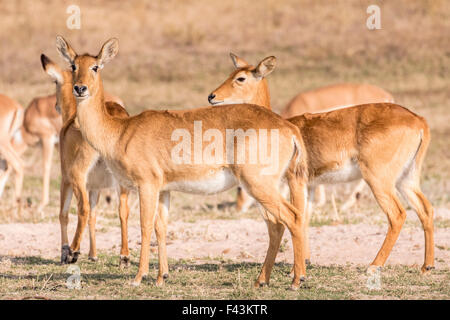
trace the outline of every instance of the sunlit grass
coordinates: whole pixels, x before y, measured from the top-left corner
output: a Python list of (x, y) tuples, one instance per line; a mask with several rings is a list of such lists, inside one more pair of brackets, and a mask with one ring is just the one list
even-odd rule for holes
[(59, 265), (56, 260), (33, 257), (11, 259), (4, 257), (0, 262), (0, 297), (4, 299), (22, 299), (28, 297), (55, 299), (267, 299), (407, 299), (447, 299), (450, 293), (449, 269), (435, 270), (430, 276), (421, 276), (418, 267), (397, 266), (384, 268), (381, 274), (381, 285), (379, 289), (370, 289), (366, 286), (368, 277), (365, 272), (366, 267), (353, 265), (339, 266), (312, 266), (308, 268), (308, 280), (297, 292), (287, 290), (291, 281), (288, 275), (292, 266), (287, 264), (276, 264), (273, 271), (270, 286), (266, 288), (254, 289), (253, 285), (262, 264), (252, 263), (241, 263), (220, 258), (205, 260), (170, 260), (170, 276), (163, 288), (156, 287), (154, 283), (157, 272), (157, 260), (151, 259), (149, 278), (144, 280), (140, 287), (136, 288), (129, 285), (137, 270), (137, 258), (134, 254), (132, 266), (128, 270), (120, 271), (118, 267), (118, 255), (100, 254), (99, 261), (95, 263), (89, 262), (84, 258), (78, 263), (81, 275), (81, 290), (67, 289), (66, 282), (69, 275), (67, 265)]

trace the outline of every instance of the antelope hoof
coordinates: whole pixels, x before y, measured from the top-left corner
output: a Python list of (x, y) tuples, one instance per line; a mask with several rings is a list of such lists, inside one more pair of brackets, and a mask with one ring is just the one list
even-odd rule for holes
[(73, 259), (73, 253), (69, 246), (67, 245), (63, 245), (61, 251), (61, 264), (67, 264), (72, 263)]
[(294, 280), (291, 285), (289, 289), (292, 291), (297, 291), (300, 287), (301, 283), (306, 281), (306, 277), (304, 276), (300, 276), (299, 281), (296, 281)]
[(157, 287), (161, 287), (163, 286), (165, 282), (163, 277), (159, 276), (158, 277), (155, 283), (155, 284)]
[(139, 287), (141, 282), (141, 280), (135, 280), (137, 279), (133, 280), (131, 283), (131, 286), (135, 287)]
[(120, 259), (119, 266), (120, 269), (125, 269), (129, 267), (131, 263), (130, 262), (130, 258), (131, 257), (127, 256), (120, 255)]
[(434, 268), (436, 267), (432, 266), (423, 265), (421, 269), (421, 271), (422, 275), (426, 275), (430, 274), (433, 269), (436, 269)]
[(381, 271), (382, 267), (380, 266), (372, 265), (368, 267), (367, 272), (368, 275), (372, 275), (376, 273)]
[(168, 279), (169, 275), (168, 273), (165, 273), (161, 276), (158, 275), (158, 277), (156, 281), (156, 286), (160, 287), (164, 285), (166, 279)]
[(76, 263), (80, 254), (80, 251), (77, 251), (73, 252), (73, 254), (72, 261), (69, 263)]
[(89, 256), (88, 259), (89, 261), (96, 262), (98, 261), (98, 257), (94, 256), (94, 257)]
[(288, 289), (292, 291), (297, 291), (299, 289), (300, 285), (298, 284), (291, 284), (290, 288)]
[(268, 286), (268, 285), (269, 284), (264, 281), (257, 280), (256, 282), (255, 280), (254, 287), (257, 288), (262, 288)]
[(131, 283), (132, 286), (136, 287), (140, 286), (140, 285), (142, 281), (142, 279), (146, 278), (147, 277), (147, 273), (141, 275), (137, 274), (135, 278)]

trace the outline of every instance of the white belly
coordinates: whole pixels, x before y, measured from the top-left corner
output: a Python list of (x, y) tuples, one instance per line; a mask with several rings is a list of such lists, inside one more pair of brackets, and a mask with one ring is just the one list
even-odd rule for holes
[(87, 184), (87, 188), (90, 190), (97, 190), (109, 188), (117, 188), (118, 185), (111, 172), (107, 167), (104, 161), (98, 159), (89, 171), (88, 175)]
[(125, 187), (131, 190), (136, 190), (136, 187), (134, 183), (125, 175), (123, 175), (120, 169), (115, 163), (114, 161), (109, 161), (105, 160), (107, 167), (112, 174), (113, 176), (120, 185)]
[(214, 194), (225, 191), (237, 185), (237, 181), (230, 169), (224, 168), (209, 176), (203, 178), (199, 180), (185, 180), (167, 183), (163, 188), (163, 191), (177, 191), (195, 194)]
[(341, 183), (353, 181), (362, 178), (361, 172), (359, 166), (357, 162), (349, 161), (344, 165), (340, 167), (335, 170), (326, 172), (317, 177), (309, 183), (312, 185), (329, 184)]

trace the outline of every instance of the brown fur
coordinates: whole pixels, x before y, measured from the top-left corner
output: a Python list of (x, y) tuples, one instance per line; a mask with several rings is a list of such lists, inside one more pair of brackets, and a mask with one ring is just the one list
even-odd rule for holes
[(22, 134), (25, 144), (22, 149), (23, 151), (28, 147), (32, 146), (39, 142), (42, 144), (43, 168), (43, 184), (41, 201), (38, 207), (38, 212), (42, 213), (43, 208), (49, 203), (49, 192), (50, 176), (55, 140), (62, 126), (61, 116), (56, 112), (55, 107), (56, 99), (55, 95), (50, 95), (50, 96), (34, 98), (30, 103), (25, 111)]
[[(18, 212), (20, 216), (21, 202), (21, 196), (23, 180), (23, 173), (24, 169), (22, 160), (20, 156), (20, 152), (14, 148), (14, 143), (13, 136), (21, 127), (23, 122), (24, 112), (23, 107), (16, 101), (4, 95), (0, 95), (0, 154), (5, 160), (7, 164), (7, 170), (0, 173), (0, 183), (4, 186), (12, 169), (15, 173), (15, 200), (19, 205)], [(0, 196), (1, 194), (2, 190), (0, 190)]]
[[(236, 69), (219, 87), (211, 93), (216, 97), (209, 102), (214, 105), (215, 104), (248, 103), (249, 100), (253, 104), (259, 105), (271, 110), (269, 89), (267, 81), (265, 77), (267, 75), (275, 68), (275, 57), (268, 57), (264, 59), (255, 67), (249, 64), (242, 59), (231, 53), (231, 57)], [(239, 79), (244, 79), (244, 81), (239, 81)]]
[[(303, 156), (301, 138), (297, 128), (266, 109), (255, 106), (241, 105), (234, 105), (221, 108), (204, 108), (182, 111), (149, 111), (127, 118), (112, 118), (106, 111), (100, 73), (93, 71), (93, 67), (102, 65), (114, 57), (118, 49), (118, 42), (114, 38), (105, 43), (97, 57), (84, 55), (78, 56), (63, 38), (57, 37), (57, 48), (65, 59), (75, 65), (77, 69), (73, 72), (74, 86), (87, 86), (85, 98), (77, 97), (77, 116), (83, 136), (101, 155), (120, 182), (129, 184), (139, 190), (142, 241), (139, 271), (133, 283), (137, 285), (148, 272), (150, 238), (158, 207), (162, 206), (160, 197), (172, 190), (169, 183), (202, 182), (222, 172), (229, 172), (267, 209), (267, 216), (277, 224), (286, 224), (292, 235), (295, 260), (293, 288), (299, 288), (301, 278), (305, 276), (305, 267), (303, 255), (302, 213), (289, 204), (279, 193), (277, 188), (287, 168), (286, 179), (297, 181), (288, 185), (301, 187), (302, 179), (295, 174), (297, 166), (305, 168), (306, 162)], [(192, 133), (193, 120), (203, 120), (203, 130), (214, 128), (224, 132), (225, 128), (236, 129), (262, 128), (279, 130), (279, 171), (272, 175), (261, 175), (262, 164), (209, 164), (193, 165), (173, 163), (170, 153), (175, 144), (170, 138), (174, 129), (185, 128)], [(271, 242), (264, 266), (256, 283), (257, 286), (268, 282), (275, 257), (273, 253), (274, 247)], [(302, 202), (304, 198), (298, 197), (298, 203)], [(181, 187), (180, 191), (187, 191), (186, 187)]]
[[(309, 195), (313, 195), (311, 187), (321, 183), (319, 179), (330, 179), (334, 182), (350, 182), (354, 177), (339, 176), (349, 165), (358, 167), (363, 178), (370, 187), (377, 201), (389, 219), (389, 229), (385, 240), (369, 271), (384, 264), (397, 238), (406, 216), (405, 210), (395, 192), (399, 191), (416, 211), (423, 225), (425, 236), (425, 259), (422, 269), (424, 273), (431, 269), (434, 265), (433, 208), (420, 189), (420, 172), (430, 138), (429, 129), (425, 119), (398, 105), (390, 103), (375, 103), (355, 106), (323, 113), (312, 114), (308, 113), (287, 120), (299, 127), (305, 146), (307, 155)], [(228, 80), (234, 77), (234, 72), (218, 91), (223, 92), (227, 89), (232, 98), (245, 101), (253, 94), (249, 92), (242, 96), (230, 86)], [(309, 218), (306, 217), (304, 234), (306, 235), (305, 246), (305, 257), (310, 257), (307, 232)], [(274, 233), (276, 229), (273, 225), (269, 233)], [(296, 198), (291, 189), (291, 196)], [(266, 109), (271, 105), (265, 104)]]
[[(113, 187), (113, 177), (98, 154), (82, 136), (81, 132), (75, 127), (76, 107), (76, 102), (72, 92), (72, 72), (64, 71), (46, 57), (42, 56), (43, 67), (52, 77), (56, 82), (56, 96), (57, 104), (60, 108), (64, 125), (60, 132), (60, 152), (62, 177), (61, 181), (60, 214), (62, 248), (61, 263), (75, 262), (78, 257), (83, 230), (89, 218), (90, 242), (89, 258), (96, 261), (95, 230), (96, 218), (94, 208), (98, 198), (99, 190)], [(119, 210), (122, 232), (121, 267), (125, 261), (129, 261), (129, 253), (127, 235), (127, 222), (129, 210), (127, 202), (128, 190), (121, 188)], [(68, 245), (67, 224), (72, 192), (74, 193), (78, 201), (78, 221), (76, 233), (69, 249)], [(106, 108), (109, 114), (115, 117), (125, 118), (129, 116), (126, 110), (120, 105), (114, 102), (106, 102)]]
[(300, 130), (304, 139), (308, 157), (309, 178), (310, 182), (324, 174), (344, 167), (346, 163), (353, 162), (358, 163), (363, 178), (370, 187), (378, 203), (389, 219), (389, 227), (386, 239), (371, 266), (383, 266), (397, 238), (407, 214), (395, 192), (401, 193), (416, 211), (423, 225), (425, 236), (425, 259), (422, 269), (423, 274), (428, 272), (434, 265), (433, 208), (420, 189), (420, 173), (425, 154), (430, 140), (429, 129), (425, 119), (398, 105), (387, 103), (361, 105), (320, 114), (307, 114), (290, 119)]
[(281, 111), (281, 115), (285, 118), (291, 118), (306, 113), (314, 113), (328, 111), (331, 109), (338, 108), (342, 106), (350, 106), (370, 103), (389, 102), (394, 102), (392, 95), (383, 89), (374, 85), (364, 84), (343, 83), (341, 84), (335, 84), (300, 93), (290, 101), (286, 107)]
[[(50, 176), (55, 140), (58, 136), (63, 124), (61, 116), (54, 107), (58, 105), (57, 96), (54, 94), (47, 96), (34, 98), (27, 107), (24, 113), (22, 106), (21, 117), (22, 121), (20, 131), (22, 138), (21, 140), (12, 140), (11, 144), (15, 150), (16, 154), (20, 155), (24, 153), (28, 148), (33, 146), (40, 142), (42, 146), (43, 168), (43, 180), (42, 197), (37, 210), (41, 215), (44, 208), (49, 203), (49, 192)], [(123, 106), (123, 102), (117, 97), (106, 93), (107, 101), (115, 101)], [(63, 115), (63, 119), (67, 119), (76, 112), (74, 107), (72, 110), (68, 110), (69, 115)], [(71, 77), (70, 72), (64, 76)], [(20, 179), (20, 175), (15, 179)]]
[[(329, 111), (338, 107), (362, 104), (366, 103), (387, 102), (393, 102), (393, 96), (381, 88), (372, 85), (364, 84), (337, 84), (305, 92), (300, 94), (293, 99), (280, 114), (285, 118), (290, 118), (308, 112), (312, 112)], [(251, 65), (241, 58), (231, 53), (230, 56), (237, 70), (233, 71), (229, 77), (216, 89), (210, 94), (216, 97), (210, 102), (213, 104), (240, 102), (260, 105), (271, 110), (270, 95), (267, 81), (264, 76), (262, 79), (254, 77), (254, 71), (257, 67)], [(242, 188), (238, 188), (236, 206), (238, 212), (244, 212), (252, 205), (253, 199)], [(341, 210), (346, 210), (354, 205), (360, 192), (364, 187), (364, 182), (360, 181), (351, 194), (351, 196), (342, 204)], [(318, 185), (315, 190), (317, 197), (316, 205), (321, 206), (325, 204), (325, 190), (323, 185)], [(259, 66), (268, 59), (272, 58), (272, 71), (275, 64), (275, 57), (268, 57), (262, 60), (258, 65)], [(244, 75), (247, 79), (243, 84), (236, 80)], [(338, 219), (337, 209), (335, 209), (334, 220)]]

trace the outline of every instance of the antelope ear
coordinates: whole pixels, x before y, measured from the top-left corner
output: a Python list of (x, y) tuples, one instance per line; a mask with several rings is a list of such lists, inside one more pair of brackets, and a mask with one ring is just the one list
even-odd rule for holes
[(56, 38), (56, 44), (57, 50), (63, 59), (70, 63), (70, 64), (74, 64), (73, 63), (77, 54), (63, 37), (58, 35)]
[(253, 72), (256, 77), (261, 78), (262, 78), (270, 74), (274, 69), (276, 65), (276, 58), (273, 56), (269, 56), (271, 57), (267, 57), (260, 62)]
[(119, 42), (117, 38), (112, 38), (105, 42), (97, 56), (98, 65), (102, 68), (105, 64), (114, 58), (118, 52), (119, 48)]
[(233, 63), (236, 69), (242, 68), (250, 65), (244, 60), (240, 58), (236, 55), (232, 53), (230, 53), (230, 56)]
[(59, 84), (63, 84), (63, 76), (61, 68), (47, 57), (46, 55), (42, 54), (41, 53), (41, 58), (40, 56), (42, 66), (44, 70), (55, 82)]

